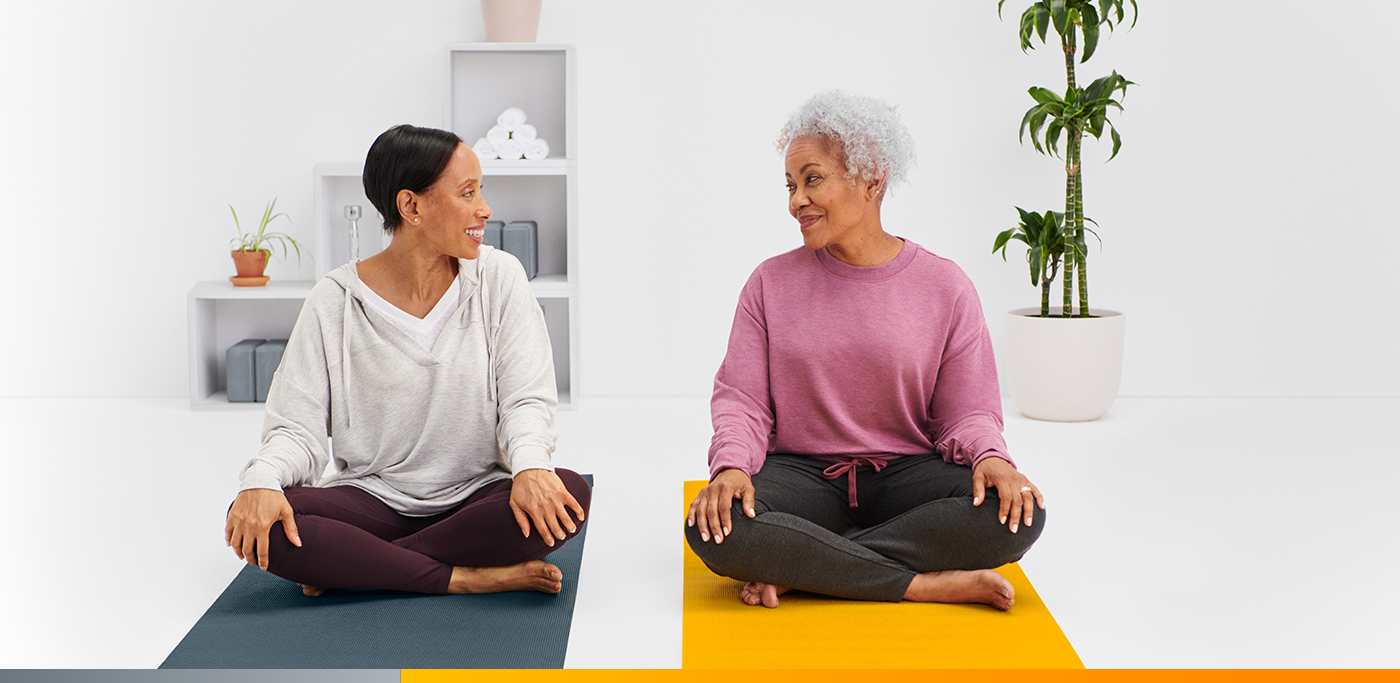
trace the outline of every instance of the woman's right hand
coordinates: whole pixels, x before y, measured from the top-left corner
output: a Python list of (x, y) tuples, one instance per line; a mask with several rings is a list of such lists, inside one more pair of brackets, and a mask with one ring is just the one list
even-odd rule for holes
[(265, 571), (268, 564), (268, 545), (270, 529), (275, 522), (282, 521), (285, 533), (290, 542), (300, 548), (301, 544), (294, 520), (293, 510), (282, 491), (270, 489), (249, 489), (240, 492), (230, 509), (227, 517), (225, 533), (226, 544), (232, 548), (237, 556)]
[(754, 502), (755, 490), (748, 475), (737, 469), (723, 469), (706, 487), (701, 490), (690, 506), (687, 518), (688, 526), (698, 526), (702, 540), (709, 541), (712, 534), (716, 544), (721, 543), (724, 536), (732, 532), (731, 515), (732, 501), (740, 498), (746, 515), (751, 518), (755, 517)]

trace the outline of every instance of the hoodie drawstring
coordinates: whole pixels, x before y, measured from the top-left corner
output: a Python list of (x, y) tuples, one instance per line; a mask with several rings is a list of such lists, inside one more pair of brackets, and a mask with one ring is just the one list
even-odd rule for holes
[(496, 338), (495, 332), (487, 315), (489, 308), (489, 289), (485, 286), (484, 269), (484, 262), (491, 248), (483, 247), (475, 260), (477, 275), (477, 284), (479, 308), (486, 337), (486, 345), (489, 399), (494, 403), (497, 399), (496, 375), (494, 365), (494, 349)]
[(345, 293), (345, 304), (343, 318), (342, 343), (342, 356), (341, 360), (343, 393), (345, 400), (346, 424), (347, 428), (351, 427), (350, 399), (352, 395), (349, 367), (352, 305), (353, 295), (347, 286)]

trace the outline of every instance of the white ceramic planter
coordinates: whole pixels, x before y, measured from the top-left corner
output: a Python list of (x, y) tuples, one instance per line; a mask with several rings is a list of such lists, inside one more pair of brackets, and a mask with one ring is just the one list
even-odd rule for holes
[(481, 0), (481, 4), (486, 33), (487, 42), (535, 42), (537, 35), (542, 0)]
[(1114, 311), (1091, 309), (1092, 318), (1040, 318), (1038, 307), (1009, 311), (1005, 323), (1005, 348), (1007, 383), (1010, 395), (1021, 413), (1033, 419), (1067, 422), (1096, 421), (1105, 414), (1115, 400), (1120, 383), (1124, 342), (1124, 314)]

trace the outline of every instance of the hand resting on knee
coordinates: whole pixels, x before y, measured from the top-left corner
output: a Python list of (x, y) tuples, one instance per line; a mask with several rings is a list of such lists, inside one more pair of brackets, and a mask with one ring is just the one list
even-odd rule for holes
[(733, 499), (739, 499), (748, 518), (755, 518), (754, 499), (755, 490), (748, 475), (737, 469), (729, 468), (721, 471), (697, 496), (692, 502), (687, 515), (687, 526), (695, 527), (698, 523), (701, 539), (708, 542), (712, 535), (715, 543), (722, 543), (724, 536), (732, 532), (731, 508)]
[(258, 489), (241, 491), (230, 508), (226, 521), (225, 540), (239, 558), (266, 571), (268, 564), (269, 531), (274, 523), (281, 521), (288, 540), (299, 548), (302, 544), (297, 531), (292, 508), (282, 490)]

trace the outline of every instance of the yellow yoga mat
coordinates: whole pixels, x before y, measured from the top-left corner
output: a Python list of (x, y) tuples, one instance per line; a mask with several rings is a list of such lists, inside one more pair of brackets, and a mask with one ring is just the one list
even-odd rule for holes
[[(738, 599), (741, 582), (713, 574), (681, 539), (684, 550), (684, 580), (682, 668), (764, 669), (904, 668), (1083, 668), (1082, 662), (1017, 563), (997, 569), (1015, 588), (1015, 606), (1006, 613), (984, 605), (861, 602), (824, 597), (796, 591), (783, 595), (778, 609), (748, 606)], [(707, 482), (686, 481), (684, 509)]]

